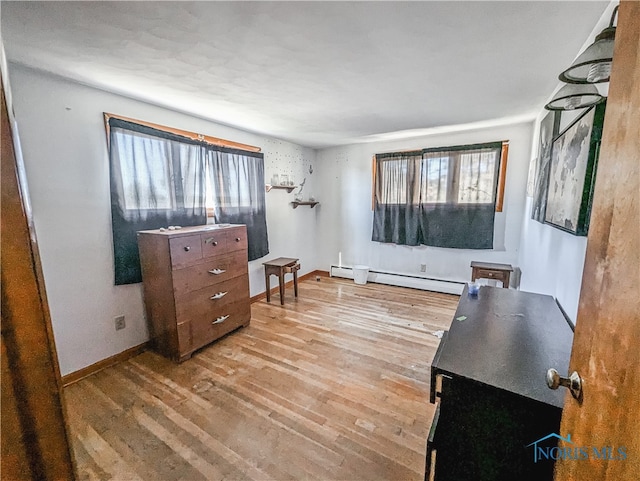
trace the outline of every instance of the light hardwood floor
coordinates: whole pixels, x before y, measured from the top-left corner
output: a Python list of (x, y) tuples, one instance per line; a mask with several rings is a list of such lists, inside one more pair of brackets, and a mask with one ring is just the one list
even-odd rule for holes
[(307, 280), (300, 283), (300, 298), (294, 302), (292, 289), (287, 289), (284, 307), (276, 294), (269, 305), (264, 299), (252, 305), (252, 323), (195, 354), (193, 358), (179, 365), (148, 351), (65, 388), (73, 444), (80, 478), (86, 480), (273, 480), (424, 480), (426, 439), (434, 410), (429, 401), (429, 368), (439, 341), (431, 332), (449, 328), (459, 297), (455, 296), (373, 284), (358, 286), (349, 280), (321, 277), (321, 281)]

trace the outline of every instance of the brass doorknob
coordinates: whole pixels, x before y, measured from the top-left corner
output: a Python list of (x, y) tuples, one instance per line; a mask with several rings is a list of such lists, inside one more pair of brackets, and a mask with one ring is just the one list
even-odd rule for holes
[(556, 369), (550, 368), (546, 374), (546, 382), (549, 388), (554, 390), (561, 386), (568, 388), (575, 399), (579, 399), (582, 392), (582, 380), (576, 371), (572, 372), (569, 377), (561, 377)]

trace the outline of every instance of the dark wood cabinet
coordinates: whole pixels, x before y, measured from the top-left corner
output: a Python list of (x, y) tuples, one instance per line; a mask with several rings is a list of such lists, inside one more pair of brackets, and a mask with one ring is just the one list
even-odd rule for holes
[[(553, 479), (553, 460), (543, 459), (534, 460), (534, 442), (552, 433), (558, 434), (565, 390), (552, 391), (546, 386), (545, 375), (548, 368), (556, 368), (563, 376), (567, 373), (573, 336), (572, 330), (552, 297), (514, 290), (483, 286), (477, 296), (469, 296), (465, 287), (450, 329), (443, 337), (432, 364), (431, 401), (438, 405), (427, 443), (426, 479), (465, 481), (531, 480), (540, 481)], [(540, 444), (549, 447), (558, 439), (551, 438)]]
[(513, 271), (513, 267), (509, 264), (492, 263), (473, 261), (471, 263), (472, 273), (471, 280), (474, 281), (481, 278), (499, 281), (502, 281), (502, 288), (509, 288), (510, 284), (510, 276)]
[(189, 227), (176, 230), (155, 230), (138, 232), (138, 239), (143, 278), (145, 305), (153, 348), (158, 352), (179, 362), (189, 358), (195, 350), (199, 349), (235, 329), (249, 324), (251, 315), (249, 289), (246, 227), (242, 225), (206, 226)]

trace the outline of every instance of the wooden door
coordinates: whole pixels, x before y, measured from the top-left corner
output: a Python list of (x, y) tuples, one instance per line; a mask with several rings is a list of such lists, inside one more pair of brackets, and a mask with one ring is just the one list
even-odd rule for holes
[(613, 64), (595, 191), (577, 322), (569, 370), (576, 370), (583, 379), (583, 398), (581, 404), (567, 393), (561, 426), (561, 435), (570, 434), (573, 444), (561, 443), (566, 448), (585, 447), (589, 459), (559, 459), (556, 464), (555, 481), (593, 480), (604, 481), (637, 481), (640, 477), (640, 206), (640, 1), (623, 1), (620, 6)]
[(1, 308), (1, 406), (1, 460), (0, 479), (9, 481), (32, 480), (75, 480), (73, 462), (68, 441), (61, 387), (61, 382), (35, 234), (33, 227), (21, 158), (15, 152), (4, 87), (2, 88), (1, 139)]

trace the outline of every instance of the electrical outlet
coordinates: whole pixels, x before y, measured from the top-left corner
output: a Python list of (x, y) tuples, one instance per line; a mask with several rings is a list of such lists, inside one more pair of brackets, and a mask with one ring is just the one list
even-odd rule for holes
[(420, 272), (425, 273), (426, 271), (426, 264), (420, 264)]
[(126, 316), (122, 315), (121, 316), (117, 316), (114, 318), (115, 326), (115, 330), (121, 330), (125, 328), (126, 326), (125, 317)]

